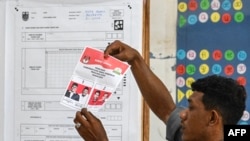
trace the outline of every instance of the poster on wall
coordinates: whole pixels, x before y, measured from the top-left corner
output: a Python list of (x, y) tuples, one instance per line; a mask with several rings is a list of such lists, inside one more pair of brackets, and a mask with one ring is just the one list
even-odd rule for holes
[[(190, 86), (190, 84), (198, 78), (214, 74), (233, 78), (237, 80), (240, 84), (244, 85), (248, 94), (250, 93), (250, 78), (248, 65), (250, 60), (250, 47), (249, 49), (250, 41), (250, 0), (198, 0), (200, 1), (192, 0), (178, 0), (177, 35), (177, 49), (176, 56), (177, 60), (176, 69), (176, 85), (177, 89), (176, 100), (177, 105), (187, 106), (187, 100), (192, 93)], [(239, 124), (250, 124), (249, 114), (250, 112), (250, 97), (247, 97), (247, 105)]]
[[(85, 103), (84, 95), (86, 90), (89, 95), (93, 89), (93, 93), (99, 93), (98, 99), (95, 99), (93, 94), (93, 100), (89, 104), (96, 110), (92, 113), (101, 120), (107, 133), (108, 137), (110, 141), (141, 140), (142, 136), (141, 108), (141, 96), (138, 88), (130, 69), (113, 84), (109, 78), (106, 79), (108, 85), (104, 87), (102, 82), (94, 84), (94, 79), (87, 77), (72, 77), (75, 68), (78, 63), (82, 63), (80, 67), (88, 67), (95, 76), (102, 77), (110, 75), (109, 71), (100, 68), (93, 65), (82, 65), (83, 63), (87, 63), (86, 59), (81, 58), (82, 62), (78, 62), (85, 47), (89, 46), (93, 47), (102, 53), (109, 44), (115, 40), (120, 40), (135, 47), (140, 53), (142, 50), (142, 12), (143, 6), (141, 1), (119, 0), (115, 1), (111, 0), (91, 0), (79, 1), (77, 4), (72, 1), (46, 1), (37, 0), (32, 2), (28, 0), (14, 1), (7, 1), (5, 7), (6, 19), (4, 27), (6, 31), (5, 40), (6, 62), (5, 60), (6, 71), (4, 75), (7, 79), (4, 81), (8, 91), (4, 96), (5, 109), (4, 118), (3, 132), (0, 131), (0, 136), (4, 135), (3, 141), (79, 141), (83, 140), (76, 131), (74, 122), (75, 114), (82, 106), (78, 109), (73, 109), (60, 104), (61, 96), (68, 96), (66, 89), (71, 87), (78, 90), (76, 95), (69, 97), (77, 101), (82, 101), (75, 104)], [(95, 61), (99, 61), (100, 56), (95, 56)], [(116, 73), (119, 73), (120, 69), (115, 69)], [(91, 58), (96, 53), (91, 52)], [(76, 89), (74, 82), (78, 84)], [(104, 99), (108, 96), (108, 100)]]

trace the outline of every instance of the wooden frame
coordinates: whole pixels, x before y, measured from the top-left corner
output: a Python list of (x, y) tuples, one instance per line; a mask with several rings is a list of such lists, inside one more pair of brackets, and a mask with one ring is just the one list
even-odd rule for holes
[[(149, 50), (150, 40), (150, 0), (143, 0), (143, 24), (142, 47), (142, 54), (146, 63), (149, 65), (149, 54), (150, 48)], [(145, 141), (149, 141), (149, 123), (150, 125), (149, 118), (149, 108), (146, 102), (143, 99), (142, 104), (142, 117), (142, 140)]]

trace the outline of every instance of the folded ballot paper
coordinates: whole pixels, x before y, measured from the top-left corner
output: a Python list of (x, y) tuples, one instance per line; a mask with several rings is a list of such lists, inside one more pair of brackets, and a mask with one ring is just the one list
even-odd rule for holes
[(108, 101), (112, 94), (115, 90), (130, 67), (130, 65), (115, 58), (111, 56), (104, 58), (104, 51), (96, 49), (88, 46), (84, 48), (84, 49), (79, 59), (63, 95), (60, 102), (63, 105), (75, 110), (80, 110), (84, 107), (88, 108), (88, 110), (92, 111), (96, 111), (100, 109), (104, 105), (106, 101)]

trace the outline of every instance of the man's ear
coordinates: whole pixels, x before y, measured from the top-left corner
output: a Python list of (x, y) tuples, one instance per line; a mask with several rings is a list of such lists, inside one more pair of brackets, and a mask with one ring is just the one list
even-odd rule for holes
[(219, 123), (221, 118), (220, 113), (219, 115), (218, 111), (214, 110), (211, 110), (210, 116), (209, 125), (214, 125)]

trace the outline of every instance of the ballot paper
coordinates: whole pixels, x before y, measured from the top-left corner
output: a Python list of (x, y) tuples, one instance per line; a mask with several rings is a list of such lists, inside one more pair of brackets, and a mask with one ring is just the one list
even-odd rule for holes
[(115, 58), (110, 56), (104, 58), (104, 51), (88, 46), (86, 46), (83, 51), (78, 61), (71, 77), (61, 99), (60, 103), (63, 105), (75, 110), (80, 110), (84, 107), (88, 108), (88, 110), (93, 111), (97, 111), (102, 108), (106, 101), (108, 101), (112, 94), (116, 89), (118, 85), (130, 67), (130, 65)]

